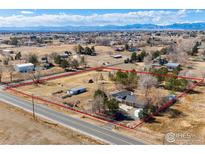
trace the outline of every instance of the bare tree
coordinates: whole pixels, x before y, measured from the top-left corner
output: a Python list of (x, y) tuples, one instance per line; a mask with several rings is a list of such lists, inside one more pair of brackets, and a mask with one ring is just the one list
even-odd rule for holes
[(38, 84), (40, 80), (42, 69), (42, 67), (37, 67), (35, 71), (32, 71), (28, 73), (28, 74), (30, 78), (31, 80), (32, 78), (33, 83), (37, 85), (38, 85)]
[[(182, 70), (181, 72), (180, 70), (179, 76), (183, 76), (191, 78), (194, 78), (203, 77), (203, 71), (191, 70)], [(186, 86), (191, 87), (195, 84), (194, 83), (192, 79), (191, 79), (187, 79), (188, 83), (189, 84)]]
[(161, 89), (153, 88), (152, 88), (150, 93), (149, 91), (149, 96), (151, 100), (150, 101), (152, 104), (153, 105), (159, 108), (160, 107), (164, 105), (164, 100), (163, 102), (164, 99), (162, 98), (164, 98), (160, 90)]
[(205, 70), (201, 70), (201, 72), (200, 70), (202, 78), (205, 78)]
[(2, 79), (4, 70), (3, 65), (0, 65), (0, 82), (2, 82)]
[(85, 69), (87, 67), (87, 63), (88, 63), (86, 58), (83, 56), (82, 56), (80, 60), (80, 65), (84, 66)]
[(144, 58), (144, 64), (146, 65), (150, 65), (152, 62), (152, 56), (150, 54), (148, 55)]
[(96, 96), (93, 101), (92, 104), (92, 111), (93, 113), (97, 112), (100, 113), (104, 110), (104, 98), (101, 96)]
[(99, 80), (104, 80), (103, 74), (101, 72), (99, 75)]
[(14, 66), (10, 64), (6, 67), (6, 71), (7, 71), (9, 75), (10, 81), (11, 83), (13, 80), (13, 74), (15, 71), (14, 67), (12, 67)]
[(149, 75), (141, 75), (138, 82), (138, 87), (143, 90), (145, 91), (145, 98), (149, 97), (148, 96), (148, 93), (150, 89), (151, 88), (157, 86), (158, 82), (157, 78), (153, 76)]
[(93, 74), (92, 78), (93, 78), (94, 81), (97, 85), (99, 78), (99, 74)]
[(195, 39), (185, 39), (187, 40), (183, 39), (179, 39), (181, 40), (178, 40), (176, 44), (172, 44), (169, 51), (169, 60), (173, 62), (176, 62), (181, 64), (185, 64), (187, 63), (188, 55), (189, 54), (192, 52), (192, 49), (195, 44), (197, 40)]
[(48, 55), (49, 59), (53, 64), (54, 62), (55, 56), (56, 58), (58, 54), (56, 52), (52, 52), (52, 53)]

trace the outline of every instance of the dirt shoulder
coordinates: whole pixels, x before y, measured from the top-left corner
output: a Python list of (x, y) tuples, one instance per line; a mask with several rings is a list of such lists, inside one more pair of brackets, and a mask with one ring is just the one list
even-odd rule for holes
[(0, 129), (0, 144), (38, 144), (36, 145), (43, 144), (103, 144), (102, 142), (98, 141), (86, 136), (74, 131), (55, 124), (45, 120), (38, 117), (37, 120), (34, 120), (31, 114), (24, 111), (20, 109), (4, 103), (0, 101), (0, 124), (1, 122)]

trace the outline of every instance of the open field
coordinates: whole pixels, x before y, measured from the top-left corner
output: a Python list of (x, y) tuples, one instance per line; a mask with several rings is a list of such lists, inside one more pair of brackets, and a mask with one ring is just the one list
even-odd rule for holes
[(0, 102), (0, 119), (1, 123), (0, 128), (0, 144), (55, 144), (103, 144), (102, 142), (92, 139), (74, 131), (55, 124), (46, 120), (42, 119), (38, 117), (37, 120), (34, 120), (31, 114), (24, 111), (20, 109), (6, 104), (2, 102)]
[[(108, 62), (111, 64), (122, 63), (125, 61), (123, 60), (131, 57), (132, 52), (125, 51), (123, 52), (119, 52), (114, 50), (114, 48), (107, 46), (95, 46), (95, 51), (96, 49), (97, 56), (90, 56), (84, 55), (88, 63), (88, 66), (93, 67), (101, 66), (103, 63)], [(39, 57), (44, 56), (50, 55), (52, 53), (57, 53), (59, 54), (64, 52), (65, 51), (71, 51), (73, 54), (75, 59), (80, 59), (79, 56), (77, 56), (74, 50), (74, 47), (77, 45), (75, 44), (57, 44), (53, 45), (48, 45), (43, 47), (29, 46), (14, 47), (6, 48), (7, 49), (13, 50), (14, 52), (18, 52), (20, 51), (23, 56), (24, 57), (29, 54), (35, 54), (39, 56)], [(163, 48), (162, 46), (156, 46), (154, 47), (145, 47), (141, 48), (142, 50), (145, 49), (148, 53), (152, 53), (154, 51), (159, 50)], [(137, 68), (138, 67), (134, 64), (125, 64), (127, 65), (122, 64), (123, 68), (129, 69), (133, 68)], [(116, 59), (112, 57), (112, 55), (121, 54), (122, 56), (122, 58)], [(90, 44), (89, 47), (91, 46)]]
[[(115, 84), (108, 80), (108, 72), (103, 71), (101, 72), (91, 71), (93, 72), (89, 72), (76, 75), (57, 79), (45, 82), (44, 84), (34, 85), (29, 85), (22, 87), (19, 88), (19, 90), (30, 93), (36, 96), (39, 96), (45, 98), (49, 98), (50, 100), (54, 100), (59, 103), (68, 102), (72, 103), (80, 101), (79, 108), (83, 110), (87, 110), (91, 107), (90, 102), (90, 101), (93, 97), (94, 93), (98, 88), (102, 88), (107, 90), (107, 91), (111, 92), (116, 90)], [(70, 97), (64, 99), (60, 98), (65, 95), (66, 95), (67, 90), (71, 89), (72, 88), (78, 87), (83, 85), (86, 89), (87, 87), (87, 92), (78, 95), (74, 95)], [(58, 91), (64, 91), (60, 94), (52, 94)], [(103, 80), (99, 80), (99, 77), (102, 73)], [(89, 83), (89, 80), (93, 80), (94, 83)]]

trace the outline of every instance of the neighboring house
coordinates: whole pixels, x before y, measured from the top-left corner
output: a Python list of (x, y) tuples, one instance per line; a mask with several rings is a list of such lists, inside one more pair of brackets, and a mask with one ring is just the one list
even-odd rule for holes
[(165, 56), (160, 56), (156, 57), (153, 61), (153, 63), (156, 63), (160, 65), (165, 65), (167, 62), (168, 64), (168, 62)]
[(87, 91), (85, 87), (78, 87), (70, 89), (67, 91), (67, 94), (72, 95), (77, 95), (81, 93), (83, 93)]
[(118, 52), (124, 51), (124, 48), (122, 47), (119, 47), (115, 48), (115, 51), (120, 51)]
[(132, 47), (128, 49), (128, 51), (133, 52), (137, 51), (138, 50), (134, 47)]
[(2, 49), (2, 54), (6, 56), (8, 56), (15, 53), (14, 52), (14, 51), (8, 49), (4, 49), (3, 51)]
[(67, 53), (63, 53), (58, 55), (62, 58), (60, 59), (65, 59), (69, 58), (69, 55)]
[(175, 69), (180, 69), (180, 67), (181, 67), (179, 63), (172, 63), (170, 62), (164, 65), (168, 68), (169, 71), (173, 71)]
[(166, 59), (166, 58), (160, 56), (158, 57), (153, 60), (153, 64), (151, 64), (152, 68), (161, 68), (162, 66), (167, 64), (168, 62)]
[(138, 108), (143, 108), (145, 105), (145, 103), (138, 100), (136, 95), (133, 94), (133, 92), (125, 90), (117, 92), (116, 92), (112, 94), (112, 98), (113, 97), (118, 101), (127, 105), (132, 106)]
[(34, 70), (34, 64), (30, 63), (26, 63), (22, 64), (19, 64), (15, 65), (14, 69), (15, 67), (15, 71), (19, 72), (24, 73), (30, 72)]
[(122, 55), (118, 54), (117, 55), (113, 55), (113, 58), (119, 59), (117, 58), (122, 58)]

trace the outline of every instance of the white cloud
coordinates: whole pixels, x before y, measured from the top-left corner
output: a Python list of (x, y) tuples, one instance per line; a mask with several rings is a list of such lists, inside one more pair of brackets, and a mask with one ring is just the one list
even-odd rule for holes
[(124, 13), (113, 13), (101, 14), (83, 15), (63, 14), (65, 13), (55, 14), (45, 14), (29, 16), (25, 15), (27, 14), (31, 14), (34, 12), (28, 11), (21, 11), (22, 15), (14, 15), (5, 17), (1, 16), (0, 17), (0, 27), (14, 27), (12, 26), (19, 27), (40, 26), (95, 26), (114, 25), (118, 25), (139, 24), (154, 24), (163, 25), (170, 24), (178, 22), (183, 22), (183, 18), (187, 16), (187, 11), (185, 10), (172, 11), (170, 10), (143, 10), (145, 11), (140, 11)]
[(199, 9), (198, 9), (194, 12), (197, 13), (201, 13), (203, 11)]
[(22, 11), (19, 13), (24, 14), (33, 14), (35, 12), (29, 11)]

